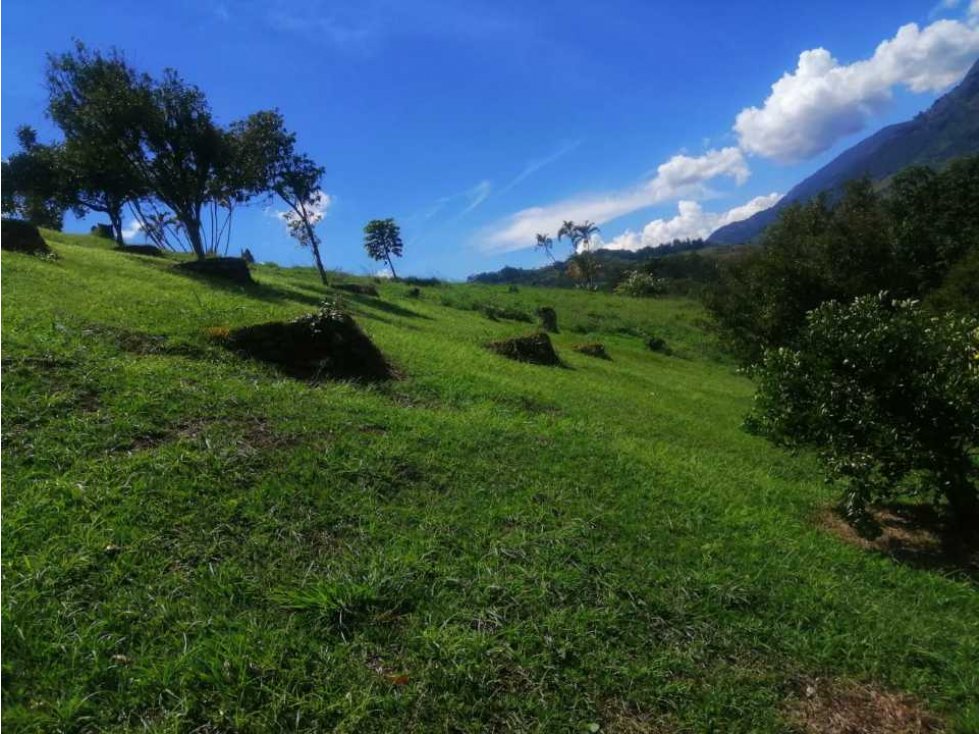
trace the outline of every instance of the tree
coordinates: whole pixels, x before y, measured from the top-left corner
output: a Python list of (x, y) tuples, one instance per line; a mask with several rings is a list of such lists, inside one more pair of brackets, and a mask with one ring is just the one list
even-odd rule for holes
[(572, 278), (580, 283), (585, 283), (589, 289), (592, 289), (599, 269), (599, 263), (591, 249), (591, 238), (600, 231), (595, 224), (587, 220), (581, 224), (577, 224), (569, 220), (565, 220), (558, 232), (558, 239), (560, 240), (567, 236), (570, 241), (572, 253), (568, 261), (568, 273)]
[[(216, 251), (218, 244), (214, 212), (211, 218), (210, 238), (205, 234), (203, 216), (206, 205), (225, 200), (229, 190), (228, 179), (233, 150), (229, 136), (215, 124), (202, 90), (183, 81), (174, 70), (166, 70), (159, 81), (134, 70), (117, 51), (106, 55), (90, 51), (79, 42), (73, 52), (48, 57), (49, 114), (63, 132), (68, 145), (84, 163), (82, 170), (100, 170), (111, 184), (123, 181), (122, 190), (133, 181), (170, 211), (181, 228), (173, 236), (185, 236), (191, 250), (201, 259)], [(167, 219), (151, 205), (151, 211), (161, 221)], [(103, 198), (110, 192), (103, 183), (100, 190)], [(96, 187), (96, 180), (87, 180), (85, 186)], [(134, 208), (140, 218), (144, 218), (142, 207)]]
[(2, 213), (20, 217), (42, 227), (58, 230), (62, 227), (64, 213), (70, 203), (64, 184), (64, 157), (62, 146), (39, 144), (35, 130), (27, 126), (17, 128), (17, 137), (22, 149), (2, 163)]
[(777, 442), (792, 446), (812, 446), (820, 451), (832, 476), (847, 481), (844, 506), (852, 522), (867, 524), (869, 503), (896, 495), (927, 491), (945, 499), (952, 519), (962, 528), (979, 528), (979, 497), (976, 486), (977, 468), (972, 455), (979, 446), (979, 322), (974, 318), (932, 315), (914, 301), (891, 301), (883, 295), (860, 297), (850, 303), (829, 302), (812, 311), (795, 348), (768, 349), (758, 371), (757, 403), (748, 423)]
[(296, 136), (285, 128), (284, 118), (276, 109), (254, 113), (244, 120), (232, 125), (238, 151), (235, 158), (242, 190), (249, 193), (273, 192), (289, 208), (283, 216), (291, 235), (302, 245), (311, 249), (318, 272), (324, 285), (329, 281), (321, 258), (320, 241), (314, 228), (324, 217), (330, 199), (320, 188), (325, 169), (306, 156), (295, 151)]
[(550, 259), (552, 263), (556, 263), (552, 250), (553, 245), (553, 241), (550, 235), (538, 233), (536, 236), (536, 249), (543, 251), (546, 256)]
[(401, 257), (403, 245), (400, 234), (400, 229), (393, 218), (379, 220), (371, 220), (364, 228), (364, 247), (370, 257), (377, 261), (386, 261), (393, 277), (397, 278), (391, 257)]

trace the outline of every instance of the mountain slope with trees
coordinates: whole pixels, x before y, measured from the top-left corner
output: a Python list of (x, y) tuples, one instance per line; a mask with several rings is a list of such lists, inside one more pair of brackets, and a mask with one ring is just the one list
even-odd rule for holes
[(884, 182), (900, 170), (911, 165), (926, 165), (938, 168), (953, 158), (979, 152), (979, 61), (977, 61), (959, 85), (938, 100), (928, 109), (911, 120), (886, 127), (852, 147), (790, 190), (777, 204), (744, 220), (724, 226), (712, 233), (707, 240), (716, 244), (738, 244), (752, 241), (777, 219), (780, 212), (793, 203), (803, 203), (823, 192), (829, 192), (831, 198), (838, 196), (846, 182), (867, 176), (875, 182)]

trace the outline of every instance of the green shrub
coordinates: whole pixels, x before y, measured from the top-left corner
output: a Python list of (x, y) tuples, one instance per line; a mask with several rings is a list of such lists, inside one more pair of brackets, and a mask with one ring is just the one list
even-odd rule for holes
[(759, 381), (755, 408), (747, 424), (784, 445), (813, 446), (820, 451), (833, 477), (846, 480), (844, 509), (852, 522), (867, 527), (869, 503), (904, 494), (926, 494), (947, 501), (951, 517), (959, 526), (976, 522), (979, 515), (976, 486), (977, 469), (973, 455), (979, 441), (979, 322), (967, 317), (931, 315), (914, 301), (889, 302), (883, 295), (862, 297), (846, 305), (831, 301), (812, 311), (795, 348), (769, 349), (756, 373)]
[(666, 294), (667, 284), (666, 279), (657, 277), (649, 273), (634, 270), (626, 273), (625, 278), (615, 287), (615, 292), (624, 295), (635, 297), (651, 297)]

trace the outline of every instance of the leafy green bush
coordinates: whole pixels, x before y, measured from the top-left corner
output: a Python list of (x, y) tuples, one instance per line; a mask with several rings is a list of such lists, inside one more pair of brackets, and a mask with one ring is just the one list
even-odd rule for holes
[(625, 278), (615, 287), (615, 292), (624, 295), (635, 297), (651, 297), (665, 294), (667, 287), (666, 279), (657, 277), (653, 274), (636, 270), (626, 272)]
[(869, 503), (898, 495), (924, 493), (947, 500), (951, 518), (962, 526), (979, 521), (974, 453), (979, 443), (979, 322), (968, 317), (931, 315), (913, 301), (888, 301), (883, 295), (861, 297), (848, 304), (829, 302), (811, 312), (796, 347), (768, 350), (756, 374), (759, 380), (756, 404), (747, 424), (783, 444), (818, 448), (832, 476), (848, 481), (843, 507), (853, 523), (867, 527)]

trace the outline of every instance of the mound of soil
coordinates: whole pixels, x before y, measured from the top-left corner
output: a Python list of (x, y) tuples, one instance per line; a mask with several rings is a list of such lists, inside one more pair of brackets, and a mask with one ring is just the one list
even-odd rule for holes
[(590, 356), (607, 360), (611, 359), (603, 344), (595, 342), (596, 343), (586, 343), (573, 346), (574, 351)]
[(668, 354), (672, 352), (663, 338), (653, 336), (648, 338), (646, 341), (646, 345), (649, 350), (657, 353)]
[(51, 252), (47, 244), (41, 236), (37, 227), (32, 223), (21, 220), (4, 218), (0, 224), (0, 249), (31, 254), (47, 254)]
[(241, 285), (250, 285), (254, 283), (246, 262), (242, 258), (230, 257), (216, 257), (202, 260), (193, 260), (177, 264), (173, 267), (180, 272), (207, 278), (229, 282)]
[(281, 370), (291, 376), (303, 379), (332, 379), (371, 382), (393, 378), (393, 372), (381, 352), (350, 316), (329, 303), (315, 313), (305, 315), (289, 322), (271, 322), (242, 328), (229, 332), (224, 345), (249, 357), (276, 365)]
[(126, 245), (116, 248), (116, 250), (124, 253), (154, 257), (163, 257), (164, 253), (160, 248), (154, 245), (144, 244), (135, 244), (133, 245)]
[(374, 297), (379, 297), (379, 293), (377, 289), (374, 285), (366, 284), (346, 283), (332, 285), (334, 289), (360, 295), (364, 295)]
[(491, 342), (486, 346), (492, 351), (513, 360), (541, 365), (553, 366), (562, 364), (554, 349), (549, 337), (546, 333), (539, 332), (534, 334)]
[(921, 703), (908, 695), (884, 690), (871, 685), (819, 679), (806, 682), (801, 695), (792, 702), (789, 708), (790, 718), (808, 734), (936, 734), (944, 729), (940, 720), (922, 707)]
[(557, 315), (554, 307), (544, 306), (537, 309), (536, 314), (540, 320), (541, 326), (546, 332), (558, 333)]

